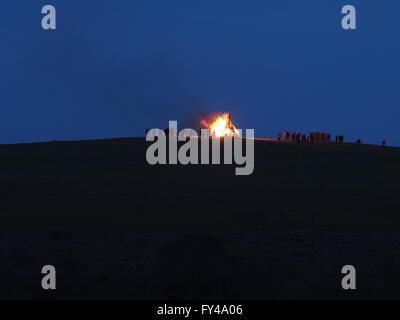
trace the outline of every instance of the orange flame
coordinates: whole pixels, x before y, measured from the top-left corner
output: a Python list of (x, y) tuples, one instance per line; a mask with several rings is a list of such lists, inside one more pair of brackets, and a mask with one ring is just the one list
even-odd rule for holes
[(211, 135), (218, 137), (231, 136), (240, 136), (240, 133), (232, 123), (230, 114), (229, 113), (225, 113), (220, 115), (214, 120), (209, 124), (206, 120), (201, 120), (201, 124), (210, 130)]

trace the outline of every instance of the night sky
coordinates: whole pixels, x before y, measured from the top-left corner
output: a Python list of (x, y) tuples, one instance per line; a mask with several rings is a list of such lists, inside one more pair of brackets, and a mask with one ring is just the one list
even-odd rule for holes
[[(380, 143), (384, 137), (389, 145), (400, 145), (399, 111), (400, 103), (400, 36), (400, 1), (345, 0), (276, 1), (164, 0), (97, 1), (73, 0), (15, 0), (0, 2), (0, 143), (10, 143), (143, 136), (146, 128), (168, 126), (168, 120), (178, 120), (178, 126), (191, 126), (198, 113), (209, 111), (230, 111), (237, 128), (254, 128), (256, 137), (276, 137), (277, 132), (287, 129), (305, 132), (320, 131), (344, 135), (346, 141), (354, 141), (358, 138), (367, 143)], [(41, 29), (41, 7), (47, 4), (55, 5), (57, 12), (57, 31), (46, 31)], [(341, 7), (347, 4), (355, 5), (357, 12), (357, 30), (343, 30), (341, 26)]]

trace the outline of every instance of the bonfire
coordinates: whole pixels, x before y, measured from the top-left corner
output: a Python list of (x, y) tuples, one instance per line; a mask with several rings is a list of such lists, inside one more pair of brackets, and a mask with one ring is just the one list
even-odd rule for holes
[(240, 136), (239, 132), (233, 124), (232, 121), (230, 113), (225, 113), (219, 115), (215, 118), (208, 122), (205, 120), (201, 120), (201, 124), (209, 130), (212, 136), (220, 137), (231, 136)]

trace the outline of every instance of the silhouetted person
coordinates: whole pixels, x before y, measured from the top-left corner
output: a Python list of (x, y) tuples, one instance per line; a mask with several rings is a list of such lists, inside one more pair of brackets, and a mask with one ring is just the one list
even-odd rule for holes
[(335, 142), (337, 145), (338, 141), (338, 136), (336, 134), (335, 138)]
[(341, 135), (339, 135), (339, 142), (340, 144), (343, 143), (344, 137)]
[(386, 141), (384, 139), (382, 142), (382, 146), (385, 147), (386, 143)]
[(357, 139), (356, 143), (359, 144), (361, 144), (361, 140), (359, 139)]
[(281, 139), (281, 133), (279, 132), (277, 136), (279, 142)]

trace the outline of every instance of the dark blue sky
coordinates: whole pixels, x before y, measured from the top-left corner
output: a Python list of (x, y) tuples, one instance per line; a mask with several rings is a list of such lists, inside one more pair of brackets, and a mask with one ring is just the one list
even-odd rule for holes
[[(186, 1), (137, 0), (123, 1), (46, 0), (2, 1), (0, 13), (0, 143), (12, 143), (72, 139), (85, 139), (143, 135), (145, 128), (166, 126), (169, 120), (177, 119), (179, 125), (190, 125), (196, 114), (206, 111), (231, 111), (234, 123), (240, 128), (254, 128), (257, 137), (275, 137), (277, 132), (286, 128), (298, 131), (323, 131), (344, 135), (346, 140), (379, 143), (385, 137), (389, 145), (400, 145), (399, 112), (400, 38), (400, 1), (337, 1), (333, 0), (225, 1), (216, 0)], [(357, 31), (344, 31), (341, 27), (341, 7), (348, 3), (357, 8)], [(41, 30), (41, 7), (50, 3), (57, 8), (57, 31)]]

